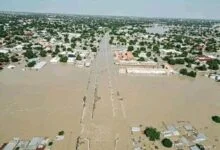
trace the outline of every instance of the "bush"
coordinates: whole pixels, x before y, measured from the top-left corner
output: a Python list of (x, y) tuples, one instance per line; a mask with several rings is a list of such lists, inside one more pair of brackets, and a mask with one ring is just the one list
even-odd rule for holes
[(160, 139), (160, 132), (156, 130), (158, 129), (155, 128), (149, 127), (144, 130), (144, 134), (148, 137), (150, 141), (155, 141)]
[(132, 46), (128, 46), (128, 51), (133, 51), (134, 49), (134, 47)]
[(145, 47), (141, 47), (140, 50), (141, 51), (146, 51), (146, 48)]
[(151, 57), (151, 52), (147, 52), (146, 56), (149, 57)]
[(62, 131), (58, 132), (59, 137), (60, 136), (63, 136), (64, 135), (64, 131)]
[(206, 71), (207, 69), (205, 65), (200, 66), (197, 67), (195, 68), (201, 71)]
[(176, 63), (177, 62), (173, 59), (168, 59), (168, 63), (171, 65), (175, 65)]
[(207, 64), (209, 65), (209, 69), (214, 70), (218, 70), (219, 68), (219, 61), (217, 60), (210, 60), (212, 61), (208, 61)]
[(40, 51), (40, 56), (42, 57), (46, 57), (47, 56), (47, 52), (43, 50)]
[(18, 62), (20, 60), (15, 56), (11, 56), (11, 61), (14, 62)]
[(144, 61), (146, 60), (142, 57), (141, 57), (137, 60), (140, 61)]
[(60, 62), (67, 62), (68, 58), (67, 56), (61, 56), (60, 58)]
[(34, 67), (36, 63), (36, 61), (32, 61), (28, 63), (27, 66), (30, 67)]
[(187, 75), (187, 69), (183, 68), (181, 69), (180, 69), (179, 73), (183, 75)]
[(196, 72), (192, 71), (191, 71), (187, 73), (188, 76), (193, 77), (195, 78), (197, 74)]
[(197, 74), (196, 72), (192, 71), (188, 72), (187, 69), (183, 68), (181, 69), (180, 69), (179, 73), (183, 75), (190, 76), (190, 77), (194, 77), (195, 78)]
[(82, 57), (79, 55), (77, 55), (76, 60), (82, 60)]
[(162, 140), (162, 144), (164, 147), (171, 148), (173, 145), (172, 141), (169, 139), (166, 138)]
[(92, 47), (94, 48), (91, 48), (92, 52), (97, 52), (97, 48), (96, 47)]
[(212, 116), (212, 120), (217, 123), (220, 123), (220, 116)]
[(48, 143), (49, 146), (52, 146), (53, 144), (52, 140), (51, 142)]
[(26, 50), (26, 52), (24, 54), (25, 57), (29, 59), (36, 58), (38, 56), (30, 49)]

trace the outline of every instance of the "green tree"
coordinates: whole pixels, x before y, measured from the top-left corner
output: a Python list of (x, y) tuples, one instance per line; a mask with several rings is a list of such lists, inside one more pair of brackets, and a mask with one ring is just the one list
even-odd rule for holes
[(34, 67), (36, 65), (36, 61), (32, 61), (28, 63), (27, 66), (30, 67)]
[(171, 148), (173, 145), (172, 141), (169, 139), (166, 138), (162, 140), (162, 144), (164, 147)]
[(38, 56), (30, 49), (26, 50), (26, 52), (24, 54), (25, 57), (29, 59), (36, 58)]
[(63, 131), (62, 131), (58, 132), (59, 137), (60, 136), (63, 136), (65, 132)]
[(129, 47), (128, 45), (128, 51), (133, 51), (134, 49), (134, 47), (130, 45)]
[(212, 120), (217, 123), (220, 123), (220, 116), (212, 116)]
[(68, 57), (66, 56), (61, 55), (60, 60), (60, 62), (66, 63), (68, 59)]
[(146, 51), (146, 48), (144, 47), (140, 47), (140, 51)]
[(146, 60), (142, 57), (141, 57), (136, 61), (144, 61)]
[(146, 55), (147, 57), (151, 57), (151, 52), (147, 52)]
[(93, 47), (91, 48), (92, 52), (97, 52), (97, 48), (95, 47)]
[(82, 60), (82, 57), (79, 55), (77, 55), (76, 60)]
[(209, 65), (209, 69), (214, 70), (218, 70), (219, 68), (219, 61), (215, 59), (215, 60), (208, 61), (207, 64)]
[(10, 58), (12, 62), (18, 62), (19, 60), (16, 56), (12, 55), (14, 56), (10, 56), (12, 57)]
[(183, 75), (187, 75), (187, 69), (183, 68), (181, 69), (180, 69), (179, 73)]
[(47, 52), (43, 50), (40, 51), (40, 56), (42, 57), (46, 57), (47, 56)]
[(158, 132), (156, 128), (148, 127), (144, 130), (144, 134), (148, 137), (150, 141), (155, 141), (160, 139), (160, 134), (159, 130)]

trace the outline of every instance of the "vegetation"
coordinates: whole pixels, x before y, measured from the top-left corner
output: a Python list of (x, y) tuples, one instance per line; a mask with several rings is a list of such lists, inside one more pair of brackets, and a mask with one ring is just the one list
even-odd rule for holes
[(52, 146), (53, 144), (53, 142), (51, 140), (48, 144), (48, 146)]
[(136, 61), (144, 61), (146, 60), (142, 57), (141, 57)]
[(218, 70), (219, 68), (219, 62), (220, 64), (219, 60), (215, 60), (217, 59), (209, 61), (206, 63), (209, 65), (209, 69), (214, 70)]
[(212, 120), (217, 123), (220, 123), (220, 116), (212, 116)]
[(0, 53), (0, 63), (6, 63), (10, 62), (9, 57), (7, 54)]
[(92, 47), (94, 48), (91, 48), (92, 52), (97, 52), (97, 48), (96, 47)]
[(160, 134), (159, 130), (158, 132), (156, 128), (148, 127), (144, 130), (144, 134), (148, 137), (150, 141), (155, 141), (160, 139)]
[(60, 60), (60, 62), (66, 63), (68, 59), (68, 57), (66, 56), (61, 55)]
[(134, 47), (132, 46), (128, 46), (128, 51), (133, 51), (134, 49)]
[(171, 148), (173, 145), (172, 141), (169, 139), (166, 138), (162, 140), (162, 144), (164, 147)]
[(30, 49), (28, 50), (26, 50), (26, 52), (24, 54), (25, 57), (29, 59), (36, 58), (37, 57), (36, 53), (35, 53)]
[(16, 56), (12, 55), (14, 56), (11, 56), (10, 60), (11, 58), (11, 62), (18, 62), (19, 60)]
[(30, 67), (34, 67), (36, 65), (36, 61), (32, 61), (28, 63), (27, 66)]
[(76, 60), (82, 60), (82, 57), (79, 55), (77, 55)]
[(43, 50), (40, 51), (40, 56), (42, 57), (46, 57), (47, 56), (47, 52)]
[(190, 76), (190, 77), (194, 77), (195, 78), (197, 74), (196, 72), (192, 71), (188, 72), (187, 69), (183, 68), (181, 69), (180, 69), (179, 73), (183, 75)]
[(62, 131), (58, 132), (59, 137), (60, 136), (63, 136), (65, 132), (63, 131)]

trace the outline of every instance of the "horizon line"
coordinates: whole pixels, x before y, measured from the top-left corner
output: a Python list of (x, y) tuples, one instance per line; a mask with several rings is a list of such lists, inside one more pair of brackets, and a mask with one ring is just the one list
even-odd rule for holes
[(160, 17), (156, 16), (152, 17), (142, 16), (137, 16), (121, 15), (103, 15), (91, 14), (75, 13), (71, 13), (55, 12), (38, 12), (32, 11), (34, 12), (30, 11), (22, 11), (0, 10), (0, 13), (8, 13), (6, 14), (12, 13), (16, 13), (20, 14), (18, 13), (40, 14), (45, 14), (62, 15), (67, 15), (71, 16), (69, 15), (75, 16), (73, 15), (78, 16), (86, 16), (103, 17), (122, 17), (127, 18), (125, 17), (130, 18), (137, 18), (154, 19), (175, 19), (192, 20), (201, 20), (216, 21), (220, 21), (220, 18), (197, 18), (181, 17), (183, 18), (179, 17)]

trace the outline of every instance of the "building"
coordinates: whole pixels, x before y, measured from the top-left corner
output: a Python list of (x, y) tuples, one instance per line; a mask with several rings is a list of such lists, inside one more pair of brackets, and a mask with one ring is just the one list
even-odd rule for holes
[(201, 133), (199, 133), (195, 136), (195, 140), (192, 142), (196, 143), (200, 143), (207, 140), (207, 139), (205, 135)]
[(164, 137), (170, 137), (174, 136), (178, 136), (181, 134), (179, 132), (174, 126), (170, 125), (171, 126), (167, 126), (167, 130), (163, 132), (162, 133)]
[(133, 56), (132, 52), (117, 51), (116, 51), (114, 55), (116, 60), (127, 60), (125, 61), (133, 60), (134, 56)]
[(46, 61), (42, 61), (38, 63), (33, 67), (33, 69), (38, 70), (45, 66), (47, 63)]
[(191, 147), (190, 146), (190, 150), (200, 150), (200, 147), (199, 149), (196, 145)]
[(9, 53), (9, 50), (4, 49), (0, 49), (0, 53), (6, 54)]
[(26, 149), (27, 150), (36, 150), (38, 147), (43, 147), (41, 146), (42, 144), (42, 143), (45, 139), (42, 137), (33, 137), (29, 144), (28, 145)]
[(214, 59), (208, 56), (200, 56), (196, 58), (197, 61), (204, 62), (213, 60)]
[(182, 54), (182, 52), (172, 49), (160, 49), (160, 52), (161, 56), (165, 56), (170, 53), (175, 54), (180, 54), (178, 55)]
[(14, 150), (14, 149), (18, 143), (19, 142), (19, 138), (15, 138), (8, 143), (6, 145), (3, 149), (4, 150)]

